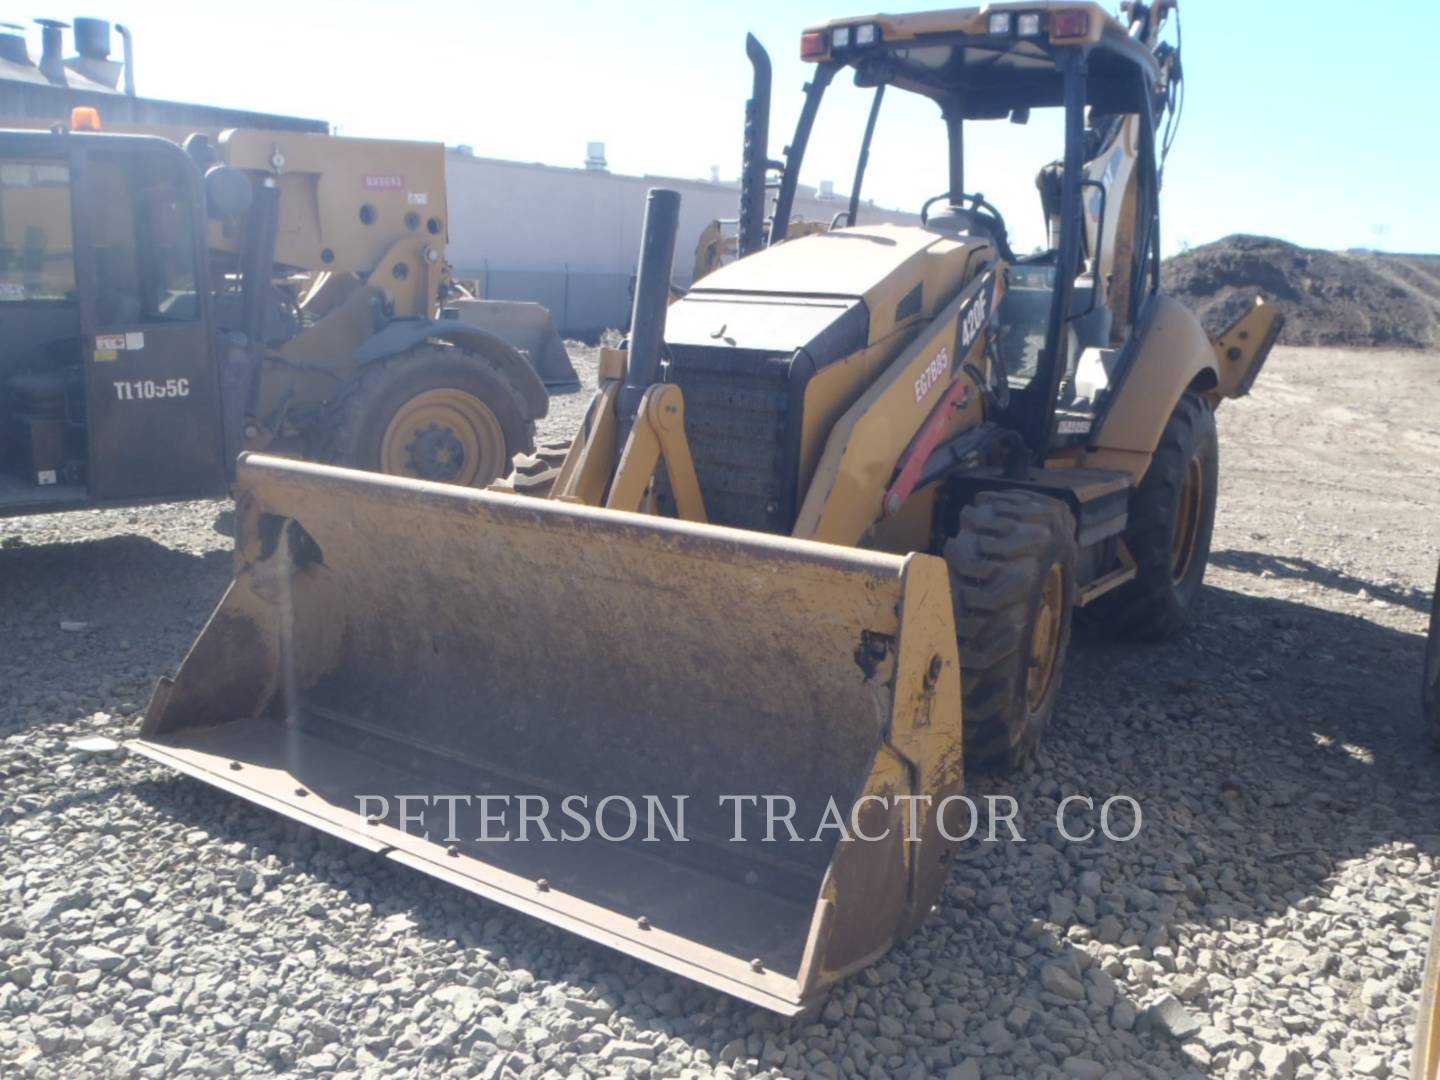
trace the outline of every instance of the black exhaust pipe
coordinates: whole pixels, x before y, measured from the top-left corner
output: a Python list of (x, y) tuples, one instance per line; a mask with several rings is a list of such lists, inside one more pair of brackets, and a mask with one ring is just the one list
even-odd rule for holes
[(625, 383), (617, 403), (620, 419), (627, 424), (634, 419), (642, 396), (649, 387), (660, 380), (664, 330), (671, 289), (671, 277), (681, 198), (678, 191), (653, 187), (648, 192), (634, 294)]
[(738, 254), (742, 258), (764, 247), (767, 194), (766, 184), (769, 166), (768, 149), (768, 132), (771, 96), (771, 62), (767, 52), (753, 34), (747, 34), (746, 53), (753, 69), (752, 94), (746, 105), (740, 188)]
[(63, 56), (63, 30), (69, 25), (57, 20), (40, 18), (34, 21), (42, 27), (42, 51), (38, 67), (47, 80), (56, 85), (68, 85)]

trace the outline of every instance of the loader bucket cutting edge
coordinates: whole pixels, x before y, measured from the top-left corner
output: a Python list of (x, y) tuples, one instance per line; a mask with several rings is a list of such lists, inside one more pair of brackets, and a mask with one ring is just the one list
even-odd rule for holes
[[(947, 572), (938, 558), (894, 555), (246, 454), (237, 475), (237, 576), (174, 678), (159, 684), (135, 749), (184, 773), (496, 901), (771, 1010), (798, 1014), (830, 983), (874, 959), (922, 920), (941, 890), (950, 845), (939, 833), (933, 808), (962, 787), (958, 662)], [(794, 799), (796, 842), (781, 825), (766, 842), (765, 795)], [(625, 814), (609, 795), (665, 810), (624, 839)], [(821, 824), (830, 800), (869, 840), (844, 840)], [(567, 795), (587, 800), (589, 836), (561, 809)], [(482, 795), (530, 806), (529, 839), (519, 840), (516, 809)], [(901, 796), (930, 795), (915, 819)]]

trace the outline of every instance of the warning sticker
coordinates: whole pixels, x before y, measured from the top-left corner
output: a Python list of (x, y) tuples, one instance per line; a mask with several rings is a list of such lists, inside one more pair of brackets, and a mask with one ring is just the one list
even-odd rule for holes
[(134, 331), (128, 332), (124, 335), (124, 348), (128, 350), (143, 350), (145, 346), (144, 332)]
[(389, 174), (378, 175), (374, 174), (366, 174), (363, 179), (363, 187), (368, 190), (403, 190), (405, 186), (403, 175)]
[(96, 349), (93, 354), (95, 362), (108, 362), (118, 360), (118, 351), (113, 349)]
[(412, 192), (407, 195), (408, 204), (414, 206), (424, 206), (428, 205), (428, 193), (420, 192)]
[(95, 336), (95, 347), (97, 351), (105, 350), (112, 351), (126, 349), (126, 334), (106, 334)]

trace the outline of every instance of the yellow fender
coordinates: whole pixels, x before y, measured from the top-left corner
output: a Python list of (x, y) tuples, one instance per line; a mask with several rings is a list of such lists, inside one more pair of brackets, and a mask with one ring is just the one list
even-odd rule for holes
[(1132, 473), (1137, 482), (1145, 473), (1165, 426), (1182, 394), (1193, 389), (1204, 393), (1213, 410), (1225, 399), (1247, 394), (1277, 338), (1285, 319), (1276, 307), (1257, 297), (1255, 306), (1212, 342), (1194, 312), (1173, 297), (1159, 293), (1152, 301), (1143, 326), (1136, 332), (1140, 338), (1127, 374), (1085, 457), (1086, 466), (1119, 469)]
[(1166, 294), (1155, 296), (1137, 333), (1140, 337), (1117, 395), (1105, 415), (1083, 463), (1089, 467), (1117, 469), (1130, 472), (1138, 482), (1144, 474), (1170, 415), (1185, 390), (1197, 385), (1207, 390), (1218, 383), (1215, 351), (1198, 318), (1188, 307)]

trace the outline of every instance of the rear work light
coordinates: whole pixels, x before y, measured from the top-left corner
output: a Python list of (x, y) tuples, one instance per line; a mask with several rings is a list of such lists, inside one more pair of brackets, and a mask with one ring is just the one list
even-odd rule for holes
[(814, 61), (825, 58), (828, 54), (829, 48), (825, 31), (807, 31), (802, 33), (801, 44), (801, 59)]
[(855, 44), (862, 46), (871, 45), (878, 41), (880, 36), (878, 25), (872, 23), (858, 26), (855, 31)]
[(841, 49), (847, 47), (850, 43), (851, 28), (847, 27), (837, 27), (832, 31), (831, 42), (832, 47), (836, 49)]
[(1026, 13), (1018, 16), (1017, 25), (1017, 32), (1019, 36), (1037, 36), (1040, 32), (1041, 19), (1039, 13)]
[(1090, 13), (1085, 10), (1069, 10), (1054, 12), (1051, 19), (1051, 36), (1056, 39), (1065, 38), (1081, 38), (1089, 35), (1090, 25)]
[(992, 35), (1009, 35), (1011, 27), (1011, 15), (1007, 12), (990, 14), (988, 22), (988, 32)]

